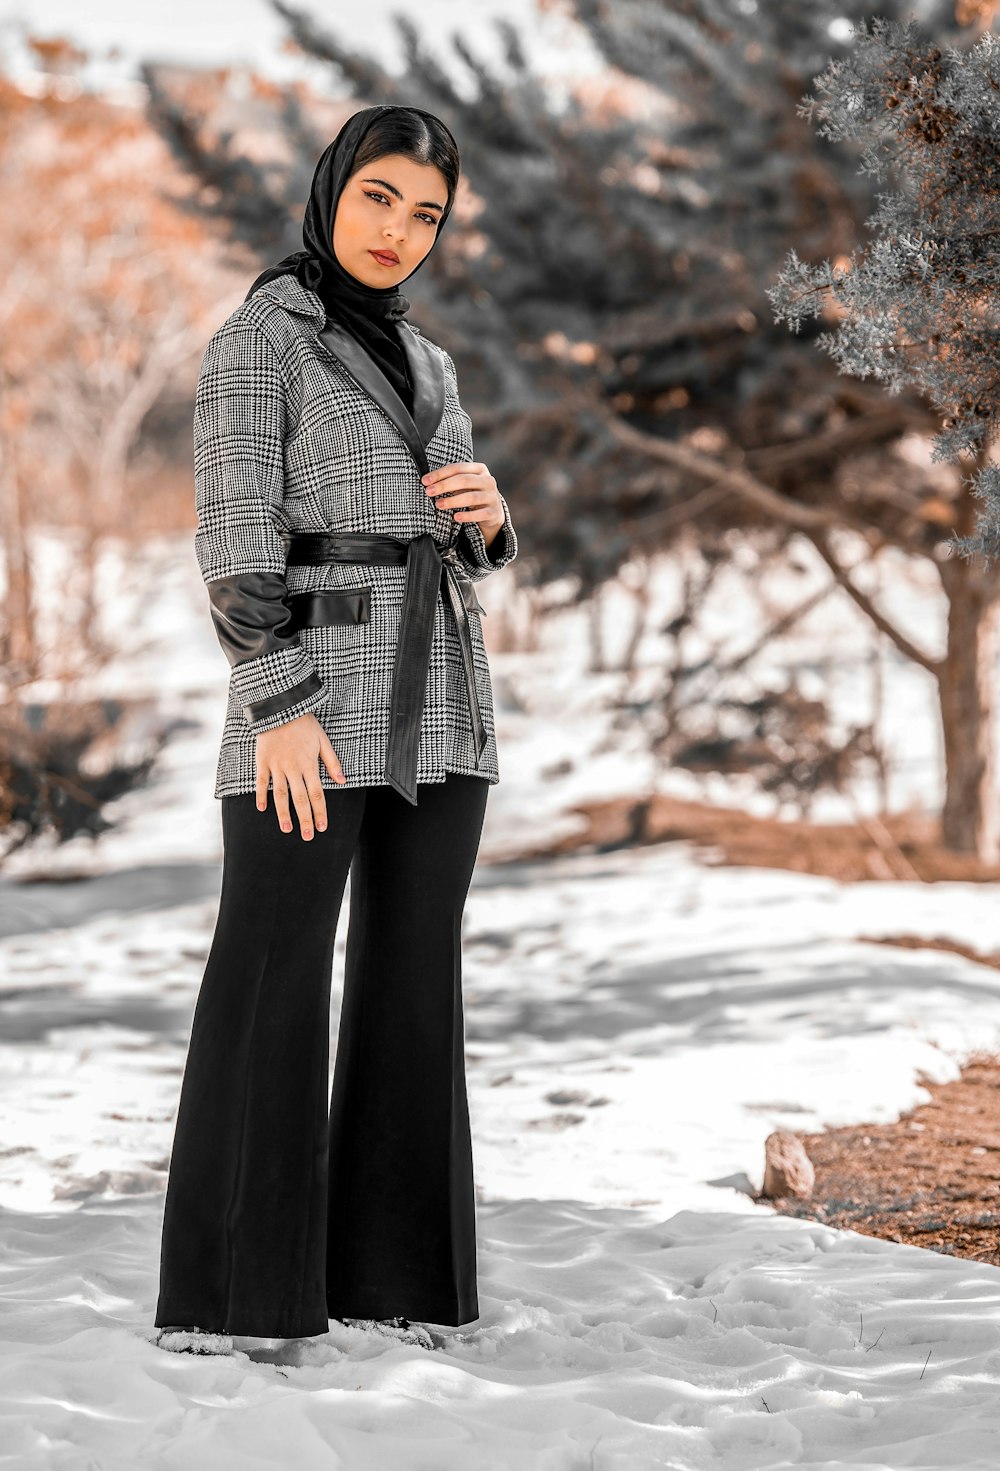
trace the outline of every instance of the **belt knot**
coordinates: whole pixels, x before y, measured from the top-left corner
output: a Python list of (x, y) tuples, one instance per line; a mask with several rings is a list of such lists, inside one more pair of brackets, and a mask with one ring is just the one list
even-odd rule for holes
[(437, 595), (442, 591), (455, 619), (477, 763), (481, 760), (488, 738), (479, 700), (469, 611), (486, 614), (476, 598), (475, 586), (454, 545), (441, 547), (429, 531), (407, 540), (376, 533), (291, 533), (288, 537), (288, 565), (333, 562), (406, 563), (399, 634), (393, 667), (385, 777), (414, 806), (417, 802), (416, 772), (423, 708), (428, 677)]

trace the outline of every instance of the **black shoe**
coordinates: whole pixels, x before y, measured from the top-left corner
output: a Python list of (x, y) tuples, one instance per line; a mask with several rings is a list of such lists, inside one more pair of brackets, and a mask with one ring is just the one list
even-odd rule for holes
[(426, 1329), (413, 1325), (404, 1317), (395, 1317), (391, 1319), (380, 1320), (364, 1319), (340, 1319), (348, 1326), (358, 1328), (364, 1331), (373, 1331), (384, 1337), (430, 1349), (435, 1346), (432, 1337)]
[(153, 1341), (155, 1345), (168, 1351), (201, 1354), (231, 1354), (233, 1350), (232, 1336), (195, 1327), (167, 1326), (159, 1328)]

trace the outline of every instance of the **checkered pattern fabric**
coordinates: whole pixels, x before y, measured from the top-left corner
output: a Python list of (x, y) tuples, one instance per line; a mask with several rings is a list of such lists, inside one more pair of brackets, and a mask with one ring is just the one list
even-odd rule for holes
[[(289, 274), (268, 282), (237, 308), (209, 339), (199, 375), (194, 422), (194, 457), (197, 518), (196, 553), (204, 581), (263, 572), (277, 596), (327, 588), (370, 588), (370, 621), (303, 628), (285, 645), (233, 664), (216, 776), (215, 797), (255, 790), (255, 736), (311, 710), (322, 724), (341, 762), (347, 786), (384, 785), (391, 684), (406, 566), (345, 563), (286, 567), (282, 532), (315, 531), (383, 533), (406, 540), (429, 530), (442, 547), (454, 544), (468, 576), (478, 580), (507, 565), (517, 556), (517, 540), (504, 497), (504, 526), (488, 551), (479, 524), (458, 522), (425, 492), (417, 463), (395, 423), (316, 338), (326, 319), (320, 299)], [(489, 743), (476, 763), (460, 646), (447, 600), (438, 596), (417, 766), (417, 782), (442, 782), (450, 770), (499, 781), (491, 681), (479, 612), (469, 612), (477, 687)], [(444, 349), (424, 339), (445, 361), (446, 397), (442, 418), (426, 449), (430, 469), (474, 458), (470, 418), (460, 403), (454, 362)], [(336, 789), (333, 779), (320, 761), (323, 788)], [(252, 711), (266, 701), (268, 714), (253, 720)]]

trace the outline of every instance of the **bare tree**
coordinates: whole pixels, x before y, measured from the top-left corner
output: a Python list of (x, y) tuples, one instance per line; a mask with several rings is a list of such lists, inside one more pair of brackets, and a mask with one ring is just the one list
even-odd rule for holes
[[(6, 586), (3, 631), (3, 673), (8, 692), (41, 676), (62, 677), (108, 653), (100, 644), (96, 576), (104, 539), (129, 537), (128, 463), (149, 411), (179, 370), (195, 361), (211, 324), (210, 245), (203, 225), (180, 208), (180, 198), (190, 186), (141, 112), (65, 84), (80, 54), (64, 44), (36, 42), (36, 48), (52, 79), (52, 88), (27, 92), (0, 75), (0, 179), (5, 199), (0, 226), (0, 475), (4, 517), (2, 548)], [(46, 525), (68, 528), (75, 537), (72, 585), (75, 618), (72, 633), (41, 646), (31, 536)]]

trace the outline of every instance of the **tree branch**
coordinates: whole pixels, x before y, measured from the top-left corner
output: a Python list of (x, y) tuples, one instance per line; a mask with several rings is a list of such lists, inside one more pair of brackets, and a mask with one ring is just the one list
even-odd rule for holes
[(777, 520), (800, 529), (848, 528), (857, 531), (870, 543), (873, 535), (911, 555), (919, 555), (920, 551), (893, 529), (873, 525), (837, 508), (807, 506), (765, 484), (743, 467), (725, 465), (711, 456), (637, 428), (610, 409), (600, 395), (592, 390), (567, 388), (565, 397), (575, 401), (582, 416), (596, 415), (616, 439), (653, 459), (669, 463), (694, 475), (735, 491)]
[(808, 459), (823, 459), (855, 449), (882, 444), (899, 436), (908, 429), (926, 432), (937, 427), (927, 415), (902, 412), (890, 405), (849, 419), (841, 425), (824, 429), (812, 436), (748, 449), (746, 453), (747, 460), (757, 469), (772, 470), (782, 465)]
[(868, 596), (853, 583), (847, 569), (840, 564), (831, 551), (823, 531), (812, 528), (802, 528), (832, 572), (837, 582), (868, 617), (892, 642), (905, 657), (922, 666), (937, 679), (940, 675), (943, 661), (935, 659), (917, 646), (882, 614)]
[(722, 466), (709, 456), (635, 428), (613, 412), (595, 393), (575, 390), (577, 398), (587, 399), (617, 439), (657, 459), (664, 460), (710, 481), (712, 485), (730, 488), (761, 507), (776, 519), (797, 528), (811, 540), (839, 583), (857, 605), (906, 657), (923, 667), (936, 678), (940, 675), (940, 662), (922, 650), (893, 625), (852, 581), (847, 570), (835, 558), (829, 547), (826, 534), (831, 529), (849, 528), (859, 532), (870, 545), (873, 529), (883, 545), (892, 544), (909, 553), (912, 549), (901, 539), (829, 508), (804, 506), (759, 481), (743, 468)]

